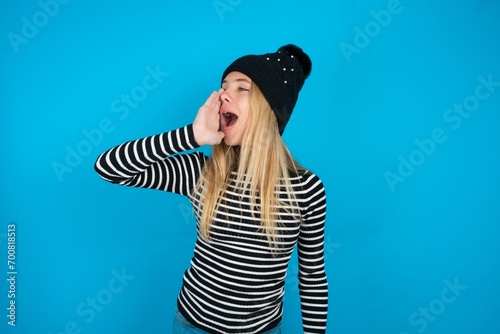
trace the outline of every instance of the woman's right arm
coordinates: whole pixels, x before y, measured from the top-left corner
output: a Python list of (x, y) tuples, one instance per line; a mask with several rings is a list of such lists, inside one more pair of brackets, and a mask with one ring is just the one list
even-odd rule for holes
[(95, 170), (102, 178), (110, 182), (122, 185), (163, 190), (184, 195), (188, 195), (200, 174), (206, 158), (204, 154), (197, 152), (190, 154), (176, 154), (181, 152), (197, 148), (202, 145), (215, 145), (221, 142), (224, 135), (219, 129), (219, 121), (220, 95), (222, 90), (212, 93), (199, 110), (193, 124), (168, 132), (124, 143), (110, 149), (99, 156), (95, 164)]
[(200, 173), (206, 158), (202, 153), (196, 152), (189, 154), (176, 154), (199, 147), (195, 140), (192, 125), (187, 126), (168, 132), (124, 143), (108, 150), (100, 155), (95, 164), (95, 170), (104, 180), (121, 185), (162, 190), (180, 194), (187, 195), (194, 185)]

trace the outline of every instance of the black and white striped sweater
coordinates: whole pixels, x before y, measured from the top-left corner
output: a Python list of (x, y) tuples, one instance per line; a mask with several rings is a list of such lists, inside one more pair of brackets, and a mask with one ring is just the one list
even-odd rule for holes
[[(294, 246), (298, 244), (299, 272), (298, 276), (301, 302), (303, 328), (305, 333), (325, 333), (328, 302), (328, 287), (324, 266), (324, 227), (326, 211), (326, 199), (323, 184), (317, 176), (309, 171), (304, 171), (291, 178), (300, 217), (290, 215), (283, 211), (279, 214), (278, 227), (280, 249), (277, 253), (272, 253), (265, 234), (260, 227), (259, 212), (252, 213), (248, 198), (235, 188), (234, 182), (228, 186), (210, 231), (211, 241), (207, 242), (198, 234), (191, 266), (184, 274), (182, 287), (177, 302), (180, 311), (186, 319), (196, 326), (210, 333), (262, 333), (275, 327), (281, 322), (286, 271)], [(200, 216), (200, 204), (194, 191), (194, 186), (207, 158), (202, 152), (180, 153), (200, 147), (194, 140), (192, 124), (176, 130), (125, 143), (110, 149), (99, 156), (95, 165), (96, 172), (105, 180), (122, 185), (162, 190), (188, 196), (192, 204), (198, 224)], [(286, 198), (286, 194), (280, 194), (280, 198)]]

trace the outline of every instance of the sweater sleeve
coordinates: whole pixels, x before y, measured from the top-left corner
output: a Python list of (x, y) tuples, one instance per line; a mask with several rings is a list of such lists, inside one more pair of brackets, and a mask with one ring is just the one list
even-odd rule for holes
[(127, 142), (112, 148), (103, 153), (98, 157), (94, 167), (96, 171), (104, 180), (121, 185), (162, 190), (188, 196), (200, 173), (206, 158), (204, 154), (199, 152), (188, 154), (176, 154), (199, 147), (195, 140), (191, 124), (182, 128), (148, 137)]
[(298, 275), (302, 314), (302, 318), (304, 333), (325, 333), (326, 329), (328, 302), (328, 285), (325, 271), (324, 254), (324, 232), (326, 213), (326, 196), (323, 184), (317, 176), (309, 172), (303, 174), (304, 182), (304, 192), (302, 214), (302, 220), (298, 242), (298, 249), (299, 271)]

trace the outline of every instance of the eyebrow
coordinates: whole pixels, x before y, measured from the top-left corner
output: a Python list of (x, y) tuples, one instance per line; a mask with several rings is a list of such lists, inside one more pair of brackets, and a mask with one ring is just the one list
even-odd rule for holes
[[(248, 79), (244, 78), (239, 78), (232, 81), (237, 82), (245, 82), (250, 84), (251, 83)], [(227, 80), (223, 80), (222, 83), (222, 84), (226, 83), (227, 85), (228, 81)]]

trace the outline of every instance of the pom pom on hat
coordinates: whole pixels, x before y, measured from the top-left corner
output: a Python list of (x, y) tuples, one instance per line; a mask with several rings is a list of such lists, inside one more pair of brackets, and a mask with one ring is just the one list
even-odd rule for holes
[(278, 52), (280, 52), (289, 56), (293, 56), (297, 58), (298, 61), (302, 68), (303, 74), (304, 72), (304, 79), (307, 79), (311, 72), (312, 67), (312, 63), (308, 55), (304, 53), (302, 49), (297, 46), (293, 44), (288, 44), (284, 46), (283, 46), (278, 49)]

